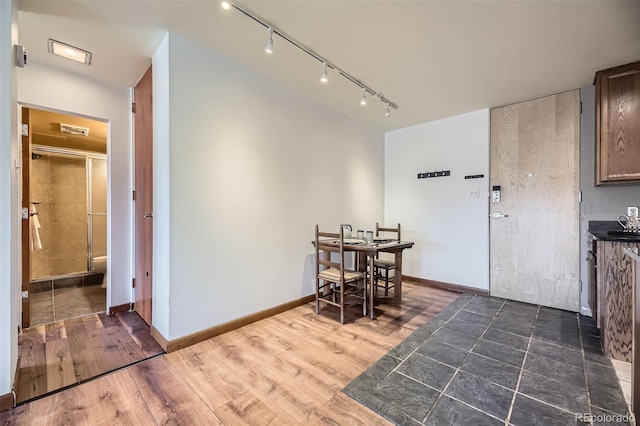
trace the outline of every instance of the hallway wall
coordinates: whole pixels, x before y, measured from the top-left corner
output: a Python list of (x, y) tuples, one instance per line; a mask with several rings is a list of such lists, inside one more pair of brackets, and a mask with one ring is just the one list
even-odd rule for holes
[(132, 258), (132, 186), (131, 93), (130, 88), (110, 85), (49, 66), (33, 62), (20, 73), (18, 80), (18, 101), (24, 104), (65, 113), (71, 113), (102, 121), (108, 121), (109, 130), (108, 153), (108, 173), (110, 184), (108, 195), (108, 243), (110, 247), (107, 302), (110, 307), (131, 302)]

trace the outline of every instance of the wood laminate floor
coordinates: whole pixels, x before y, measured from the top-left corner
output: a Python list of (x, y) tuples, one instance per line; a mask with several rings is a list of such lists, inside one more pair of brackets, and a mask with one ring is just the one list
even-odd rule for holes
[(23, 332), (19, 337), (19, 354), (20, 358), (16, 396), (18, 404), (65, 387), (76, 384), (162, 353), (162, 349), (149, 334), (149, 327), (134, 311), (109, 316), (104, 313), (87, 315), (82, 317), (31, 327)]
[(408, 282), (403, 284), (403, 302), (401, 306), (378, 306), (376, 321), (359, 316), (356, 307), (351, 311), (346, 324), (340, 325), (336, 311), (328, 306), (318, 316), (310, 303), (170, 354), (161, 356), (0, 413), (0, 424), (187, 424), (260, 425), (336, 424), (365, 425), (389, 424), (387, 421), (341, 392), (346, 385), (420, 326), (458, 297), (458, 293), (414, 285)]

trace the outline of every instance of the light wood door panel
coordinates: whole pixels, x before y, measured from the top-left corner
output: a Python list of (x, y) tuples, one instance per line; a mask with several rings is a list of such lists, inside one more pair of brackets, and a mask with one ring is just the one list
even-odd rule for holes
[(153, 199), (152, 195), (153, 185), (152, 150), (153, 146), (152, 117), (152, 71), (150, 67), (138, 83), (134, 89), (135, 109), (134, 117), (135, 127), (135, 200), (135, 298), (134, 309), (150, 326), (152, 323), (152, 271)]
[(497, 219), (490, 217), (490, 291), (493, 296), (501, 297), (573, 311), (579, 311), (579, 214), (578, 191), (579, 149), (579, 90), (554, 95), (491, 110), (491, 186), (501, 185), (501, 202), (490, 204), (490, 214), (501, 213), (509, 216)]

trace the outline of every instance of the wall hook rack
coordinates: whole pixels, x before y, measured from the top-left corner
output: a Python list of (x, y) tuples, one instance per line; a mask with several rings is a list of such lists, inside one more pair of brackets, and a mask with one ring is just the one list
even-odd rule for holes
[(450, 176), (450, 170), (439, 170), (441, 171), (437, 171), (418, 173), (416, 178), (421, 179), (426, 178), (441, 177)]

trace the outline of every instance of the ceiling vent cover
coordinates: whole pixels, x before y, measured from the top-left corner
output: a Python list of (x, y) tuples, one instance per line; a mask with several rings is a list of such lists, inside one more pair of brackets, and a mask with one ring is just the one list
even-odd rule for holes
[(85, 127), (76, 126), (67, 124), (60, 123), (60, 130), (63, 134), (64, 133), (81, 136), (88, 136), (89, 132), (90, 129)]

